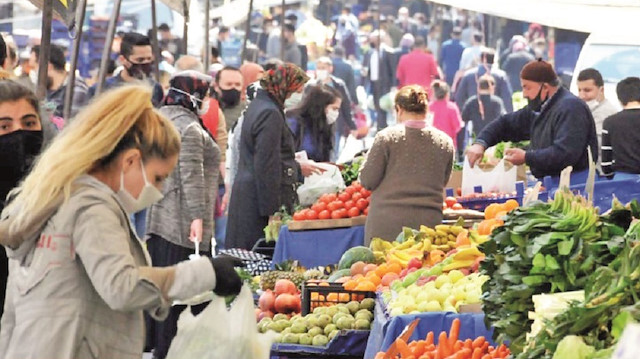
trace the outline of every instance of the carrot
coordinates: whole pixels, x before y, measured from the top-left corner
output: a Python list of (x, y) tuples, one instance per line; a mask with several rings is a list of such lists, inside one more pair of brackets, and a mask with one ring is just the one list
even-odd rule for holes
[(426, 344), (429, 345), (434, 343), (434, 332), (431, 331), (427, 334), (426, 339)]
[(397, 348), (401, 358), (407, 358), (412, 355), (412, 353), (406, 342), (401, 338), (397, 338), (395, 342)]
[(447, 333), (443, 331), (442, 331), (439, 336), (438, 348), (438, 352), (440, 355), (440, 359), (444, 359), (451, 355), (451, 350), (447, 337)]
[(473, 349), (473, 340), (469, 339), (466, 339), (464, 343), (464, 347), (467, 348), (474, 350)]
[(488, 354), (484, 354), (486, 355), (483, 355), (481, 359), (491, 359), (491, 356)]
[(413, 354), (418, 357), (424, 354), (427, 345), (425, 341), (417, 341), (416, 344), (413, 348)]
[(482, 344), (481, 348), (483, 352), (488, 352), (489, 342), (486, 342), (486, 341)]
[[(453, 352), (456, 353), (460, 351), (464, 346), (463, 342), (458, 340), (453, 345)], [(450, 342), (449, 342), (450, 344), (452, 343)]]
[(463, 348), (457, 352), (458, 358), (459, 359), (467, 359), (471, 358), (472, 353), (471, 349), (465, 348)]
[(472, 354), (471, 359), (481, 359), (482, 355), (482, 352), (480, 348), (476, 348), (474, 349)]
[(449, 335), (449, 340), (450, 346), (454, 346), (453, 345), (458, 339), (460, 331), (461, 321), (457, 318), (453, 320), (450, 330)]
[(482, 346), (485, 342), (485, 337), (483, 336), (479, 336), (475, 340), (474, 339), (472, 344), (473, 348), (481, 348)]

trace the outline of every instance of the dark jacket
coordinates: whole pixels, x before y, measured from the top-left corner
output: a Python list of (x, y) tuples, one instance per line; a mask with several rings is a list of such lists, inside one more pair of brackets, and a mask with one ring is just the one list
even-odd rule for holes
[(345, 84), (349, 94), (351, 101), (357, 103), (357, 99), (355, 79), (354, 71), (352, 66), (341, 58), (332, 58), (333, 66), (333, 71), (332, 75), (342, 80)]
[(530, 140), (530, 148), (526, 151), (525, 162), (530, 166), (532, 174), (539, 179), (548, 176), (558, 176), (565, 167), (572, 166), (574, 173), (588, 168), (588, 157), (587, 146), (590, 147), (595, 161), (598, 155), (596, 134), (594, 120), (588, 107), (584, 102), (564, 88), (560, 87), (555, 95), (545, 103), (541, 111), (538, 115), (526, 107), (516, 112), (505, 115), (487, 125), (479, 135), (476, 142), (481, 144), (487, 148), (503, 141), (519, 141)]
[[(398, 58), (395, 53), (383, 48), (381, 61), (379, 62), (380, 70), (380, 74), (378, 80), (380, 82), (381, 96), (391, 91), (391, 88), (397, 84), (397, 80), (395, 76)], [(370, 84), (371, 74), (370, 64), (371, 54), (371, 50), (365, 54), (363, 62), (363, 67), (370, 69), (366, 79)]]
[(505, 71), (507, 75), (513, 91), (515, 92), (522, 91), (522, 88), (520, 80), (520, 73), (525, 65), (529, 62), (535, 60), (535, 58), (532, 54), (525, 50), (524, 50), (509, 54), (506, 58), (505, 62), (502, 64), (501, 68)]
[(280, 209), (284, 205), (290, 212), (297, 199), (295, 188), (300, 171), (299, 166), (295, 160), (295, 148), (293, 135), (286, 123), (283, 111), (266, 91), (260, 90), (247, 109), (243, 120), (239, 146), (240, 154), (237, 173), (233, 184), (229, 207), (226, 241), (228, 248), (242, 248), (250, 250), (259, 238), (263, 237), (263, 229), (268, 223), (268, 218)]
[(506, 113), (503, 102), (500, 98), (494, 95), (490, 95), (480, 95), (480, 100), (482, 103), (484, 111), (484, 117), (481, 113), (477, 95), (469, 98), (462, 109), (462, 120), (468, 125), (469, 122), (473, 123), (473, 133), (476, 134), (480, 133), (487, 124), (497, 119)]
[[(73, 95), (70, 112), (70, 116), (73, 117), (89, 102), (88, 93), (88, 87), (82, 78), (75, 77), (75, 82)], [(62, 85), (56, 90), (47, 92), (46, 101), (55, 104), (54, 116), (63, 117), (65, 95), (69, 77), (67, 77)]]
[[(164, 97), (164, 93), (160, 84), (152, 80), (149, 80), (148, 84), (153, 87), (152, 96), (152, 103), (154, 107), (159, 108)], [(102, 90), (103, 92), (123, 85), (128, 84), (122, 79), (121, 74), (116, 75), (106, 79)], [(93, 98), (97, 90), (97, 84), (95, 84), (88, 89), (88, 97), (89, 99)], [(140, 83), (140, 81), (135, 81), (131, 83)]]
[[(462, 108), (467, 100), (471, 97), (477, 94), (477, 79), (485, 73), (485, 68), (481, 65), (473, 69), (468, 70), (461, 79), (456, 89), (455, 97), (455, 101), (459, 108)], [(491, 70), (491, 75), (495, 80), (495, 95), (502, 99), (506, 110), (508, 113), (513, 112), (512, 93), (512, 89), (505, 72), (495, 68)]]
[(449, 39), (442, 44), (440, 58), (440, 65), (444, 73), (446, 80), (449, 85), (452, 85), (455, 75), (459, 68), (460, 64), (460, 60), (465, 47), (459, 39)]

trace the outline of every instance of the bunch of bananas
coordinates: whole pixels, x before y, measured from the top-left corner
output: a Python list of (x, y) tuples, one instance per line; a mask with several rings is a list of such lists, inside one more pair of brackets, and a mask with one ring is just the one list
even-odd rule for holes
[(573, 232), (579, 237), (585, 239), (593, 239), (598, 236), (595, 225), (599, 219), (598, 209), (596, 208), (583, 197), (574, 195), (573, 193), (567, 190), (561, 190), (556, 192), (550, 208), (552, 212), (562, 213), (565, 217), (551, 226), (554, 230), (561, 231), (568, 231)]

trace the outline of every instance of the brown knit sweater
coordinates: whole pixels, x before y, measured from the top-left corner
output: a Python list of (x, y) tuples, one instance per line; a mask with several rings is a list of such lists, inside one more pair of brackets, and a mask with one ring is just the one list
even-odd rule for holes
[(454, 153), (453, 142), (444, 132), (429, 126), (422, 129), (407, 127), (401, 124), (384, 129), (377, 134), (360, 174), (360, 180), (363, 186), (372, 191), (370, 206), (365, 228), (365, 245), (373, 238), (378, 237), (388, 241), (393, 241), (404, 226), (417, 229), (421, 225), (434, 226), (442, 222), (442, 193), (451, 173)]

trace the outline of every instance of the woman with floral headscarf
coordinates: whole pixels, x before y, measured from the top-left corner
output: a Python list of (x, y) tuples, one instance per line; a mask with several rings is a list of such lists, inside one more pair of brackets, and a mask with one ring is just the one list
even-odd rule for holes
[[(206, 112), (209, 101), (209, 88), (212, 78), (196, 71), (183, 71), (173, 75), (170, 81), (170, 87), (160, 112), (172, 122), (181, 136), (181, 146), (177, 165), (166, 180), (163, 190), (163, 199), (149, 208), (147, 220), (147, 248), (155, 266), (169, 266), (188, 259), (190, 254), (194, 253), (194, 242), (198, 240), (201, 254), (210, 256), (212, 238), (214, 231), (214, 206), (216, 197), (221, 154), (220, 150), (200, 121), (198, 116)], [(148, 340), (154, 347), (154, 358), (164, 358), (177, 329), (177, 320), (184, 306), (173, 306), (167, 319), (163, 322), (149, 321), (147, 326), (148, 330)], [(200, 312), (207, 304), (192, 307), (192, 312)]]
[(314, 168), (302, 167), (295, 161), (295, 146), (293, 136), (286, 123), (284, 112), (284, 102), (294, 93), (302, 93), (305, 83), (310, 79), (301, 68), (289, 63), (266, 71), (260, 82), (261, 87), (247, 109), (242, 124), (239, 147), (240, 155), (236, 176), (232, 187), (227, 228), (226, 248), (242, 248), (250, 250), (263, 234), (263, 230), (272, 215), (284, 206), (290, 211), (297, 199), (295, 188), (302, 175), (308, 175)]

